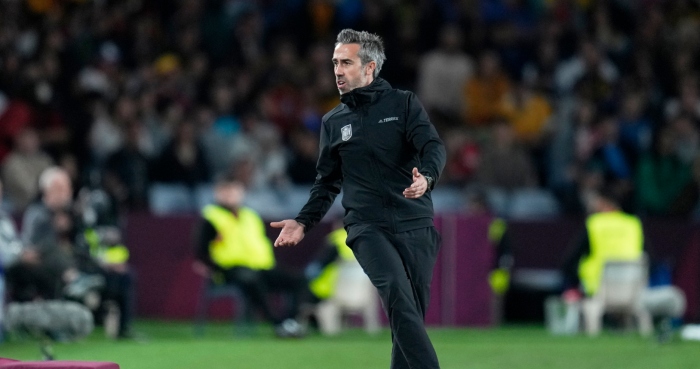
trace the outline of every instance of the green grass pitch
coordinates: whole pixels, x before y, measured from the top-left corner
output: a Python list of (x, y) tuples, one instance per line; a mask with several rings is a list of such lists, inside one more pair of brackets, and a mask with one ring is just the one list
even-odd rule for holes
[[(359, 329), (348, 329), (338, 336), (330, 338), (312, 334), (303, 339), (275, 339), (269, 327), (259, 327), (252, 337), (241, 337), (233, 334), (231, 323), (226, 322), (209, 324), (202, 337), (194, 337), (191, 323), (181, 322), (140, 321), (135, 328), (145, 337), (141, 341), (113, 341), (105, 338), (102, 330), (98, 328), (88, 339), (79, 342), (54, 344), (53, 351), (58, 359), (79, 360), (114, 361), (124, 369), (188, 369), (192, 368), (233, 369), (336, 369), (362, 369), (389, 368), (390, 335), (387, 329), (372, 338)], [(553, 337), (539, 326), (507, 326), (502, 328), (484, 329), (430, 329), (429, 333), (433, 340), (443, 369), (489, 369), (502, 368), (593, 369), (622, 368), (647, 369), (700, 368), (700, 343), (676, 340), (662, 345), (636, 335), (608, 332), (595, 339), (583, 336), (565, 337)], [(29, 339), (13, 339), (0, 345), (0, 357), (8, 357), (24, 360), (40, 360), (37, 342)]]

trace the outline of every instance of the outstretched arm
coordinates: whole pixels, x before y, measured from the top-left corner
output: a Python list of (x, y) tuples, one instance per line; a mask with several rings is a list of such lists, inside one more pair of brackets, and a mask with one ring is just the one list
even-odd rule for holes
[(311, 190), (309, 199), (305, 205), (301, 210), (295, 220), (304, 226), (304, 231), (308, 232), (313, 227), (323, 218), (340, 192), (342, 179), (341, 164), (341, 160), (338, 151), (331, 146), (333, 140), (330, 133), (330, 128), (325, 120), (321, 128), (320, 141), (320, 153), (316, 168), (317, 170), (317, 176), (314, 184)]

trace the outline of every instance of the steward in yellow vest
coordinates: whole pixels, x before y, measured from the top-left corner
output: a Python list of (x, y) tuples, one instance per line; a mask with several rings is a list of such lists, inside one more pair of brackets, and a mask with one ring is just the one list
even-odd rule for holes
[(503, 296), (507, 291), (510, 285), (510, 270), (513, 263), (513, 259), (511, 249), (511, 241), (506, 220), (497, 217), (493, 219), (488, 228), (488, 238), (495, 249), (494, 268), (489, 274), (489, 283), (495, 295)]
[(507, 292), (510, 285), (510, 274), (513, 263), (512, 248), (512, 238), (508, 229), (508, 224), (506, 220), (496, 215), (485, 192), (481, 191), (475, 191), (469, 195), (466, 211), (468, 215), (475, 216), (488, 217), (491, 219), (487, 231), (487, 236), (490, 243), (494, 250), (494, 257), (492, 265), (492, 269), (488, 276), (488, 281), (492, 291), (495, 296), (503, 296)]
[[(202, 220), (196, 239), (196, 257), (195, 270), (202, 275), (207, 275), (213, 283), (221, 283), (234, 284), (240, 287), (253, 307), (260, 311), (265, 319), (275, 325), (276, 335), (284, 337), (300, 337), (303, 333), (303, 329), (295, 320), (300, 302), (309, 292), (303, 277), (289, 274), (277, 268), (271, 242), (266, 235), (264, 223), (255, 211), (242, 205), (245, 194), (245, 188), (242, 182), (229, 175), (224, 175), (217, 179), (214, 191), (216, 203), (205, 207), (202, 211)], [(280, 292), (288, 295), (290, 303), (287, 312), (280, 314), (274, 313), (268, 300), (269, 292)]]
[(110, 310), (107, 302), (116, 304), (119, 312), (118, 327), (115, 338), (132, 338), (130, 327), (133, 316), (134, 306), (134, 295), (135, 277), (128, 264), (130, 254), (122, 239), (122, 233), (118, 227), (109, 225), (99, 225), (84, 228), (81, 233), (82, 237), (77, 242), (81, 242), (80, 253), (78, 257), (81, 267), (81, 276), (63, 292), (71, 299), (81, 301), (82, 294), (89, 290), (87, 286), (89, 281), (94, 281), (96, 276), (100, 276), (104, 278), (103, 286), (99, 289), (102, 305), (96, 310), (99, 315), (104, 314), (105, 319)]
[(114, 227), (101, 227), (99, 228), (88, 228), (83, 231), (83, 235), (91, 256), (102, 265), (110, 266), (112, 267), (125, 264), (128, 262), (130, 255), (128, 248), (121, 242), (121, 232)]
[(317, 302), (332, 297), (335, 292), (336, 283), (339, 275), (339, 266), (343, 261), (350, 262), (356, 261), (355, 257), (351, 249), (346, 245), (347, 233), (344, 228), (339, 228), (332, 232), (327, 237), (327, 245), (320, 256), (313, 262), (308, 265), (305, 271), (305, 275), (310, 282), (309, 287), (313, 295)]
[(218, 268), (226, 270), (235, 267), (245, 267), (256, 270), (270, 270), (276, 265), (271, 243), (266, 237), (264, 225), (258, 214), (252, 209), (241, 206), (233, 211), (221, 205), (207, 205), (202, 212), (202, 216), (214, 229), (217, 233), (217, 237), (208, 243), (208, 253), (212, 263)]
[(638, 217), (622, 212), (611, 194), (602, 193), (595, 196), (593, 203), (594, 213), (589, 216), (586, 221), (586, 231), (570, 251), (565, 263), (564, 272), (566, 287), (574, 288), (577, 284), (585, 295), (592, 296), (597, 292), (601, 279), (604, 265), (607, 261), (618, 260), (636, 260), (642, 257), (645, 243), (642, 225)]

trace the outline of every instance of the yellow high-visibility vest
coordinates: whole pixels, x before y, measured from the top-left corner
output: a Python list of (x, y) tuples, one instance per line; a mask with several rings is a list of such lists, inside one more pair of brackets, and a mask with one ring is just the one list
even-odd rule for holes
[[(339, 274), (340, 270), (338, 261), (334, 261), (326, 266), (321, 272), (318, 277), (311, 281), (309, 287), (314, 294), (321, 299), (327, 299), (333, 295)], [(328, 243), (336, 247), (341, 260), (342, 261), (349, 261), (351, 262), (356, 260), (352, 250), (346, 245), (347, 233), (342, 227), (330, 233), (327, 237)]]
[(579, 277), (587, 295), (593, 295), (597, 292), (601, 279), (605, 262), (610, 261), (621, 261), (636, 260), (642, 257), (644, 239), (641, 221), (635, 216), (618, 211), (593, 214), (587, 218), (586, 225), (591, 253), (579, 265)]
[(507, 229), (507, 224), (504, 219), (500, 218), (496, 218), (489, 224), (488, 231), (488, 238), (490, 242), (494, 245), (498, 245), (501, 240)]
[(83, 234), (85, 239), (89, 247), (90, 254), (101, 262), (109, 264), (122, 264), (128, 262), (130, 255), (129, 251), (124, 244), (110, 245), (103, 245), (97, 231), (93, 228), (87, 228)]
[(241, 207), (235, 216), (231, 211), (217, 205), (207, 205), (202, 212), (203, 217), (211, 223), (218, 233), (218, 237), (209, 244), (210, 255), (213, 262), (224, 269), (240, 266), (258, 270), (265, 270), (272, 269), (275, 265), (275, 260), (272, 245), (265, 233), (265, 228), (262, 220), (256, 212), (246, 207)]
[[(504, 295), (508, 290), (510, 282), (510, 270), (507, 268), (501, 267), (496, 269), (495, 269), (489, 273), (488, 280), (492, 290), (497, 295)], [(507, 229), (507, 224), (505, 220), (501, 218), (496, 218), (489, 224), (488, 231), (488, 238), (494, 247), (498, 247)]]
[(127, 262), (130, 255), (128, 249), (123, 245), (119, 244), (119, 245), (108, 246), (103, 250), (102, 257), (103, 262), (110, 264), (122, 264)]

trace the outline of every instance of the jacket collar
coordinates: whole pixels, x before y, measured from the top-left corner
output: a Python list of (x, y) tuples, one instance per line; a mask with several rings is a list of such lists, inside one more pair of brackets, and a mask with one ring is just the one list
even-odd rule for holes
[(357, 88), (345, 94), (341, 95), (340, 101), (352, 109), (366, 105), (367, 105), (375, 101), (381, 92), (391, 89), (391, 86), (388, 82), (381, 78), (377, 77), (374, 81), (365, 87)]

